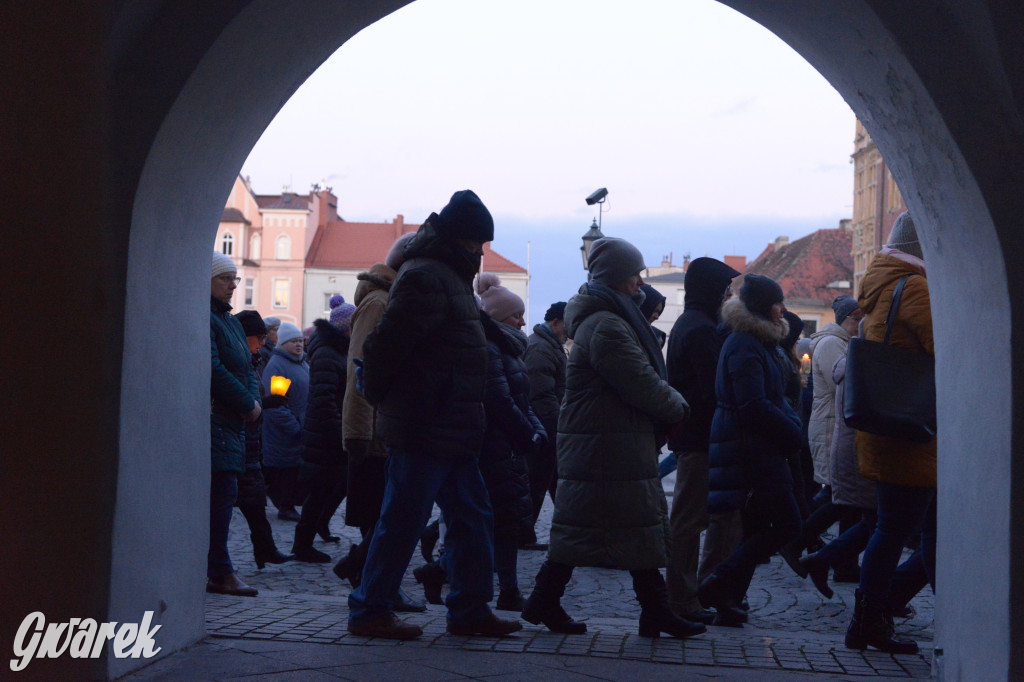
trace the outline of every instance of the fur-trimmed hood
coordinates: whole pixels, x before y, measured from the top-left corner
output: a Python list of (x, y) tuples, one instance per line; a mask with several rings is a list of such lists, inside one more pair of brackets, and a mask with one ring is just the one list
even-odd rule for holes
[(375, 290), (383, 290), (386, 294), (389, 290), (397, 274), (395, 270), (382, 263), (376, 263), (367, 271), (360, 273), (357, 277), (358, 282), (354, 298), (354, 305), (359, 306), (362, 300), (370, 293)]
[(321, 346), (327, 346), (331, 347), (339, 353), (343, 355), (347, 355), (350, 342), (349, 336), (344, 334), (324, 319), (318, 319), (314, 321), (315, 331), (309, 342), (308, 355), (311, 358)]
[(777, 322), (773, 322), (752, 313), (739, 297), (733, 297), (724, 303), (722, 307), (722, 319), (734, 332), (744, 332), (753, 336), (765, 345), (771, 347), (779, 344), (786, 336), (789, 330), (789, 323), (783, 318)]

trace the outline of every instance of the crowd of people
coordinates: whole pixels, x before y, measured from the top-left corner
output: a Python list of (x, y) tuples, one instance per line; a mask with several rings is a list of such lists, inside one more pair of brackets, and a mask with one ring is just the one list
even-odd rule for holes
[[(830, 599), (829, 579), (859, 583), (845, 646), (913, 654), (918, 645), (895, 634), (894, 616), (911, 613), (910, 600), (935, 578), (936, 447), (849, 429), (843, 418), (846, 350), (852, 336), (881, 340), (897, 281), (906, 281), (890, 344), (934, 356), (925, 266), (912, 219), (905, 212), (865, 274), (859, 297), (839, 296), (832, 303), (835, 321), (801, 341), (804, 322), (786, 309), (782, 287), (766, 276), (740, 273), (714, 258), (697, 258), (686, 270), (684, 310), (667, 336), (654, 326), (666, 299), (643, 281), (644, 259), (629, 241), (606, 237), (592, 244), (588, 279), (568, 301), (555, 302), (527, 337), (523, 301), (492, 273), (481, 273), (483, 246), (494, 238), (494, 220), (477, 194), (464, 189), (359, 277), (353, 305), (334, 295), (329, 316), (306, 330), (248, 309), (232, 316), (230, 302), (239, 278), (230, 257), (214, 252), (211, 285), (211, 441), (210, 538), (207, 591), (231, 595), (256, 596), (234, 570), (226, 545), (233, 504), (240, 508), (249, 526), (256, 564), (332, 561), (313, 541), (339, 542), (329, 523), (344, 501), (346, 525), (359, 529), (361, 539), (332, 568), (350, 586), (348, 627), (352, 634), (395, 639), (418, 638), (422, 629), (395, 614), (427, 608), (400, 588), (417, 544), (429, 562), (414, 572), (429, 602), (446, 604), (449, 633), (505, 637), (523, 627), (492, 612), (495, 573), (499, 591), (493, 608), (564, 634), (584, 634), (588, 626), (567, 613), (561, 600), (575, 570), (596, 567), (629, 570), (641, 611), (638, 634), (692, 638), (711, 626), (740, 627), (750, 618), (746, 594), (757, 567), (778, 552), (797, 574)], [(520, 589), (518, 556), (521, 549), (548, 552), (528, 597)], [(282, 520), (296, 522), (290, 554), (277, 549), (266, 515), (268, 497)], [(535, 526), (546, 496), (554, 505), (548, 544), (538, 543)], [(661, 478), (676, 473), (670, 509)], [(839, 535), (826, 545), (821, 535), (838, 522)], [(914, 552), (899, 565), (905, 546)]]

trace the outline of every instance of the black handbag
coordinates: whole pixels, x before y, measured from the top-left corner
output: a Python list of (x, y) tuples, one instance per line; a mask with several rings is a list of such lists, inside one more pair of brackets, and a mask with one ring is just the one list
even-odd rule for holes
[(906, 275), (898, 282), (887, 318), (884, 341), (880, 343), (856, 337), (851, 338), (847, 353), (846, 385), (843, 409), (844, 421), (850, 427), (860, 431), (907, 440), (923, 444), (931, 442), (936, 433), (936, 404), (933, 356), (889, 345), (889, 339), (899, 306), (904, 286), (910, 275)]

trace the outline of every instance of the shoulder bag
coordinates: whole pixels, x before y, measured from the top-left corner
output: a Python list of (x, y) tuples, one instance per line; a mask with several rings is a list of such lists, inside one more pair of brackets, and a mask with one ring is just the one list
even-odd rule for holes
[(936, 435), (936, 404), (933, 356), (889, 345), (889, 339), (897, 313), (905, 283), (911, 275), (906, 275), (898, 282), (887, 317), (884, 341), (880, 343), (856, 337), (851, 338), (847, 356), (846, 387), (843, 408), (844, 421), (850, 427), (860, 431), (907, 440), (924, 444), (930, 442)]

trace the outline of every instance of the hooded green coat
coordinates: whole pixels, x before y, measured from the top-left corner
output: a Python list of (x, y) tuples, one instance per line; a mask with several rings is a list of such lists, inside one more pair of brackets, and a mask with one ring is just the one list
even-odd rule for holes
[(572, 298), (565, 310), (565, 325), (574, 342), (568, 362), (565, 394), (559, 419), (557, 444), (559, 477), (550, 540), (549, 560), (574, 566), (602, 566), (633, 570), (664, 567), (667, 563), (667, 503), (658, 473), (658, 452), (667, 426), (682, 422), (689, 412), (685, 400), (653, 368), (634, 329), (600, 298), (582, 293)]

